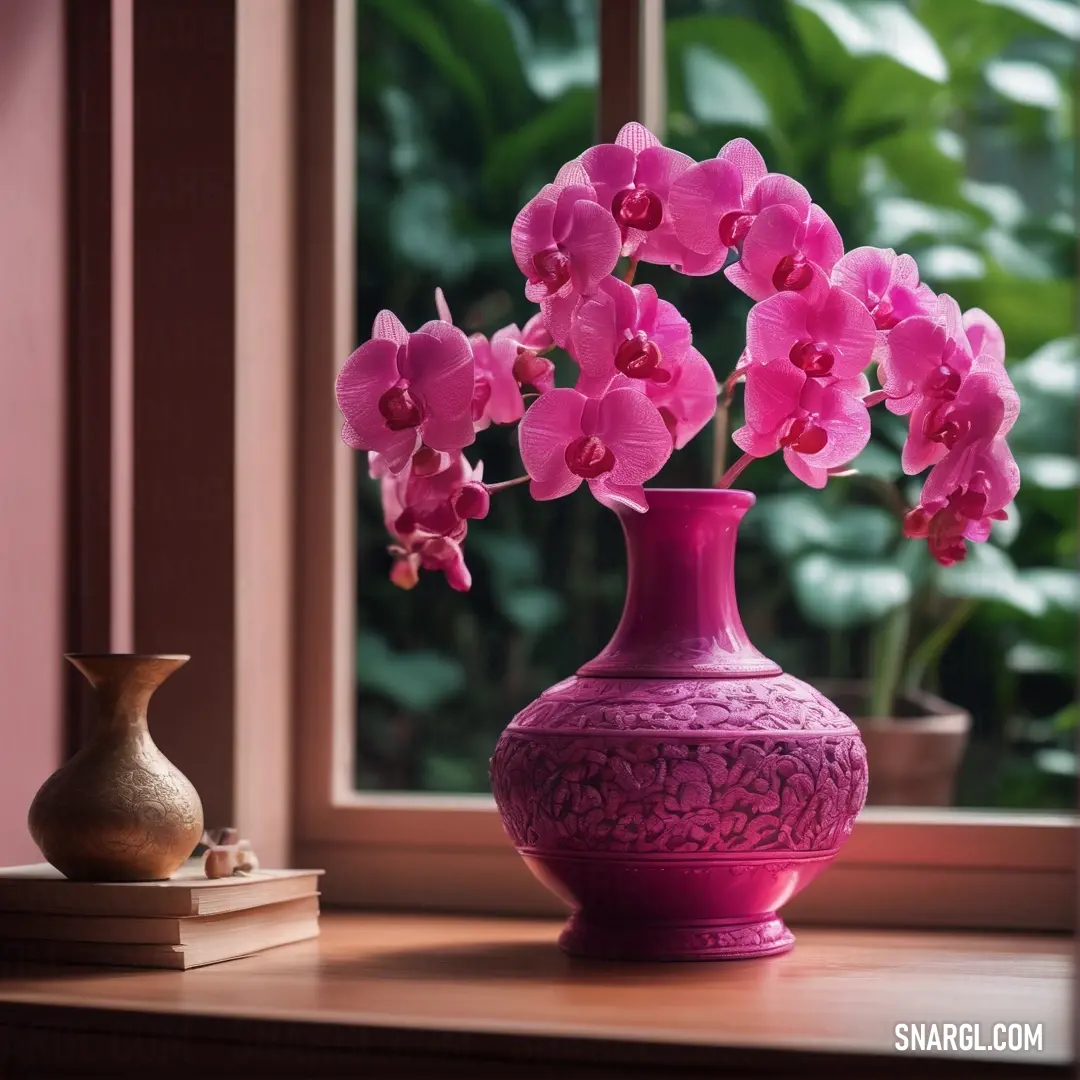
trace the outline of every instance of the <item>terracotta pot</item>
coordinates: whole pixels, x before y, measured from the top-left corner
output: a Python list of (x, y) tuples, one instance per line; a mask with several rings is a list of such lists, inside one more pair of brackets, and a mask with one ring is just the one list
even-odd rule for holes
[(868, 765), (873, 777), (867, 798), (868, 805), (921, 806), (950, 806), (954, 801), (956, 778), (970, 734), (971, 717), (968, 712), (924, 691), (906, 691), (897, 696), (896, 716), (870, 718), (865, 715), (872, 688), (868, 682), (823, 680), (815, 684), (855, 719), (866, 748)]
[(203, 833), (203, 813), (199, 796), (189, 781), (156, 747), (147, 728), (147, 705), (154, 691), (172, 673), (188, 661), (188, 656), (72, 655), (67, 657), (86, 677), (94, 688), (97, 708), (96, 724), (86, 745), (44, 782), (29, 810), (29, 830), (48, 862), (70, 879), (105, 882), (166, 880), (191, 856)]
[(795, 940), (776, 911), (829, 865), (849, 834), (866, 795), (866, 755), (855, 724), (819, 692), (783, 672), (748, 642), (733, 591), (737, 525), (755, 498), (742, 491), (649, 490), (649, 512), (618, 511), (628, 545), (629, 581), (624, 613), (610, 645), (576, 675), (551, 688), (514, 718), (499, 740), (492, 762), (492, 784), (505, 829), (534, 874), (575, 909), (559, 943), (572, 954), (623, 959), (727, 959), (786, 952)]

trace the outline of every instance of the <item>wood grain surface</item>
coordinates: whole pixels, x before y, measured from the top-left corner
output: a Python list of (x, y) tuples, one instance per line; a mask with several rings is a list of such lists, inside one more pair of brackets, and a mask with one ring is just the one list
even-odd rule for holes
[[(640, 965), (575, 961), (556, 951), (557, 922), (327, 912), (321, 939), (186, 973), (7, 967), (0, 974), (0, 1076), (172, 1075), (310, 1077), (681, 1077), (810, 1075), (827, 1070), (834, 1077), (1070, 1076), (1072, 948), (1070, 939), (1045, 936), (804, 929), (789, 956), (728, 964)], [(913, 1056), (893, 1049), (896, 1023), (981, 1023), (985, 1043), (994, 1022), (1043, 1024), (1042, 1052)]]

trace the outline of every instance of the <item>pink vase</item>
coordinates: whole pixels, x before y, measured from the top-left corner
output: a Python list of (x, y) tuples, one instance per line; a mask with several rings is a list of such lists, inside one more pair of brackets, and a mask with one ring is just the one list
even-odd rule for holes
[(650, 512), (618, 511), (628, 545), (629, 585), (622, 619), (610, 644), (574, 676), (549, 689), (513, 719), (498, 742), (491, 764), (492, 786), (506, 831), (535, 875), (574, 908), (559, 945), (570, 954), (616, 959), (685, 960), (746, 958), (786, 952), (795, 941), (776, 911), (829, 865), (850, 832), (867, 794), (866, 754), (856, 726), (827, 699), (765, 657), (747, 640), (734, 591), (734, 558), (739, 521), (755, 500), (748, 491), (648, 490)]

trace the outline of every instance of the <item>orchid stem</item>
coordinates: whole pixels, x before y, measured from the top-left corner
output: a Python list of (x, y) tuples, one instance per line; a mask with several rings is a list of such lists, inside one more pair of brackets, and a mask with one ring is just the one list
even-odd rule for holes
[(631, 285), (634, 279), (639, 260), (636, 256), (632, 257), (628, 268), (623, 278), (624, 283)]
[(718, 403), (714, 419), (714, 439), (712, 469), (712, 481), (713, 485), (719, 485), (725, 469), (729, 419), (728, 400), (722, 399)]
[(714, 486), (720, 489), (725, 489), (730, 488), (732, 484), (753, 460), (755, 460), (753, 456), (748, 453), (744, 453), (723, 475), (720, 479)]
[(528, 474), (516, 478), (493, 484), (485, 484), (484, 486), (489, 494), (518, 485), (529, 482), (531, 478)]

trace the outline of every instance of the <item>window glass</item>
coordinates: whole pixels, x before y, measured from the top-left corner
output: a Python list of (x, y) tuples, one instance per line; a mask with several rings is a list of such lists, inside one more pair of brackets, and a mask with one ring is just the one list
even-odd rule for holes
[[(944, 779), (930, 790), (899, 778), (879, 788), (888, 800), (1041, 809), (1075, 806), (1076, 636), (1078, 606), (1076, 413), (1080, 374), (1073, 328), (1075, 268), (1071, 99), (1080, 10), (1065, 2), (985, 4), (969, 0), (850, 6), (838, 0), (667, 0), (667, 144), (703, 160), (737, 135), (753, 140), (772, 169), (797, 177), (834, 219), (849, 250), (868, 243), (914, 254), (930, 286), (992, 313), (1005, 331), (1009, 369), (1024, 404), (1010, 440), (1025, 480), (1008, 520), (951, 570), (936, 567), (923, 544), (900, 538), (898, 513), (916, 502), (921, 481), (901, 474), (902, 420), (876, 408), (873, 440), (858, 462), (860, 474), (811, 493), (774, 458), (756, 462), (743, 476), (760, 503), (745, 520), (738, 567), (742, 617), (755, 644), (793, 673), (823, 686), (854, 715), (922, 716), (940, 707), (903, 687), (926, 692), (972, 717), (970, 732), (919, 750), (921, 763), (940, 754)], [(377, 310), (389, 306), (412, 330), (435, 315), (433, 289), (443, 286), (457, 325), (487, 334), (534, 314), (509, 251), (509, 226), (520, 206), (593, 140), (598, 66), (597, 4), (585, 0), (364, 0), (359, 6), (358, 325), (366, 338)], [(360, 469), (356, 786), (367, 790), (487, 791), (487, 761), (499, 732), (517, 710), (602, 648), (617, 621), (624, 593), (624, 556), (618, 523), (583, 490), (556, 502), (536, 504), (522, 487), (496, 495), (489, 518), (471, 525), (466, 547), (473, 589), (455, 593), (439, 574), (425, 573), (408, 593), (391, 585), (378, 486)], [(701, 279), (642, 264), (636, 282), (650, 282), (692, 322), (695, 344), (725, 378), (741, 353), (749, 301), (720, 276)], [(468, 452), (490, 483), (521, 474), (512, 435), (493, 427)], [(703, 436), (673, 457), (655, 484), (707, 486), (713, 469), (711, 439)], [(555, 355), (561, 385), (572, 381), (565, 359)]]

